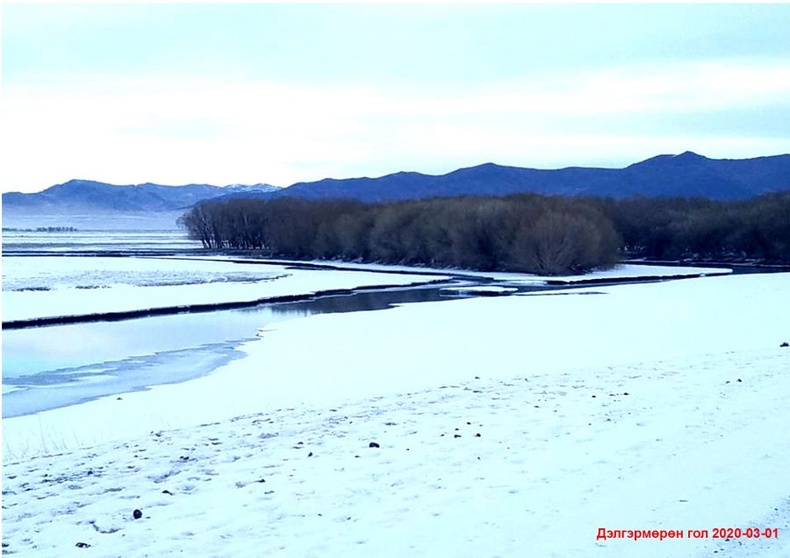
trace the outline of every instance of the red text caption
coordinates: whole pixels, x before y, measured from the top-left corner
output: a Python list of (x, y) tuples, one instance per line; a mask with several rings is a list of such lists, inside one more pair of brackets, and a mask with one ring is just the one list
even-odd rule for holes
[(712, 529), (712, 533), (707, 529), (689, 529), (685, 530), (679, 529), (670, 530), (660, 529), (646, 530), (635, 529), (608, 529), (600, 527), (595, 540), (624, 539), (639, 540), (643, 539), (658, 540), (687, 538), (692, 539), (735, 539), (746, 538), (750, 539), (771, 538), (778, 538), (779, 534), (778, 528), (759, 528), (755, 527), (743, 528), (729, 528), (719, 527)]

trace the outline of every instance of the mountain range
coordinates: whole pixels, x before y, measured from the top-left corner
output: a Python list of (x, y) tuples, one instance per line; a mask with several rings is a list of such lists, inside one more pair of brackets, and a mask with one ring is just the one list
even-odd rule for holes
[(6, 193), (2, 194), (3, 210), (34, 211), (47, 213), (96, 212), (106, 213), (119, 212), (131, 213), (186, 210), (193, 205), (201, 201), (231, 194), (260, 194), (274, 191), (280, 188), (265, 184), (247, 185), (235, 185), (223, 187), (203, 184), (193, 184), (181, 186), (168, 186), (149, 183), (137, 185), (115, 185), (87, 180), (71, 180), (65, 183), (56, 185), (38, 193)]
[(572, 167), (555, 170), (543, 170), (496, 165), (492, 163), (457, 170), (441, 176), (426, 175), (414, 172), (401, 172), (379, 178), (327, 179), (316, 182), (298, 183), (269, 195), (288, 195), (309, 198), (346, 197), (369, 201), (383, 201), (441, 196), (474, 195), (504, 195), (522, 192), (567, 196), (630, 197), (698, 197), (724, 200), (745, 199), (768, 193), (790, 190), (790, 154), (739, 160), (715, 160), (690, 152), (678, 155), (662, 155), (619, 169)]
[(219, 186), (200, 184), (173, 186), (147, 184), (120, 186), (86, 180), (72, 180), (37, 193), (6, 193), (2, 196), (4, 220), (12, 214), (41, 214), (174, 212), (183, 211), (202, 200), (232, 197), (268, 198), (290, 196), (312, 199), (341, 197), (373, 202), (460, 195), (504, 195), (521, 192), (569, 196), (635, 197), (697, 197), (721, 200), (746, 199), (773, 192), (790, 191), (790, 154), (744, 159), (712, 159), (690, 152), (677, 155), (660, 155), (621, 169), (574, 167), (549, 170), (503, 166), (491, 163), (461, 169), (442, 175), (430, 175), (413, 172), (400, 172), (376, 178), (326, 179), (314, 182), (300, 182), (283, 189), (266, 184)]

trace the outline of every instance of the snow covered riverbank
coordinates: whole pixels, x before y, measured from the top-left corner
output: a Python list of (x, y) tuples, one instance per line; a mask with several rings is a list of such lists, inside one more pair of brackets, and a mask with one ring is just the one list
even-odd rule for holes
[[(790, 349), (779, 346), (790, 339), (790, 273), (706, 278), (651, 284), (572, 289), (561, 292), (407, 305), (386, 311), (323, 315), (279, 325), (243, 347), (247, 355), (200, 379), (4, 421), (4, 550), (26, 556), (164, 556), (168, 555), (247, 556), (779, 556), (790, 553), (790, 475), (790, 438), (786, 426), (786, 402), (790, 396)], [(778, 528), (779, 539), (595, 540), (599, 529), (708, 529), (728, 527)], [(144, 517), (134, 520), (132, 510), (141, 509)]]
[(284, 296), (307, 295), (321, 291), (383, 285), (404, 286), (424, 283), (443, 278), (405, 275), (386, 275), (363, 271), (338, 272), (294, 269), (281, 265), (234, 264), (222, 261), (191, 259), (128, 257), (76, 257), (37, 256), (4, 258), (3, 322), (117, 312), (128, 312), (167, 307), (245, 302)]
[[(91, 556), (398, 556), (704, 556), (719, 548), (725, 556), (779, 556), (788, 545), (786, 456), (774, 449), (786, 418), (780, 412), (790, 391), (775, 375), (787, 358), (776, 349), (764, 354), (726, 355), (663, 363), (659, 367), (638, 365), (500, 380), (474, 379), (408, 394), (348, 402), (337, 406), (283, 408), (185, 430), (158, 431), (122, 442), (5, 467), (5, 539), (9, 550), (27, 556), (77, 555), (76, 543), (90, 544)], [(595, 541), (597, 529), (709, 529), (724, 526), (779, 528), (780, 540)], [(132, 518), (134, 508), (143, 511), (140, 521)], [(754, 416), (756, 407), (771, 411)]]

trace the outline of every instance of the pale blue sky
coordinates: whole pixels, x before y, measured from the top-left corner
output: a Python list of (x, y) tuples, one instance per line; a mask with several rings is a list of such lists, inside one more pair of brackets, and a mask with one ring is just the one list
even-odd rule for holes
[(378, 176), (403, 169), (438, 174), (488, 161), (549, 169), (572, 165), (623, 166), (657, 154), (693, 150), (719, 159), (790, 153), (790, 5), (664, 5), (512, 4), (489, 5), (121, 4), (48, 5), (4, 4), (3, 9), (3, 190), (35, 191), (75, 177), (119, 183), (270, 183), (281, 185), (327, 177)]

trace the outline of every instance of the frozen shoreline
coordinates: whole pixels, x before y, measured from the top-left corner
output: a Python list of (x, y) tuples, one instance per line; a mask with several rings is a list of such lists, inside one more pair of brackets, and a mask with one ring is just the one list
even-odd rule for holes
[[(347, 401), (332, 407), (287, 407), (180, 430), (158, 430), (141, 437), (4, 466), (4, 543), (24, 556), (68, 555), (78, 542), (90, 545), (91, 556), (166, 556), (180, 554), (222, 556), (288, 555), (293, 556), (628, 556), (638, 557), (710, 556), (714, 550), (731, 557), (782, 555), (789, 549), (790, 506), (785, 454), (768, 454), (785, 422), (782, 412), (790, 390), (777, 368), (788, 361), (776, 348), (766, 354), (750, 352), (499, 380), (480, 378), (399, 395)], [(779, 540), (595, 540), (599, 529), (707, 529), (724, 526), (777, 528)], [(142, 519), (133, 520), (132, 510), (142, 509)]]
[[(11, 326), (48, 325), (73, 321), (91, 321), (93, 316), (133, 317), (138, 314), (151, 315), (184, 311), (190, 308), (223, 308), (342, 290), (379, 287), (408, 287), (460, 277), (506, 282), (516, 286), (555, 284), (580, 284), (606, 281), (652, 279), (723, 275), (732, 273), (730, 269), (652, 266), (624, 264), (611, 269), (577, 276), (547, 277), (516, 273), (488, 272), (330, 262), (276, 262), (217, 257), (132, 257), (114, 258), (98, 256), (91, 258), (48, 256), (11, 257), (4, 260), (3, 321)], [(298, 269), (300, 263), (327, 267), (314, 269)]]
[[(258, 338), (237, 347), (248, 356), (218, 369), (206, 377), (180, 384), (156, 386), (143, 392), (126, 394), (125, 400), (140, 400), (137, 411), (106, 430), (125, 436), (159, 427), (183, 427), (206, 420), (223, 420), (238, 413), (255, 412), (280, 400), (312, 404), (343, 397), (363, 397), (430, 387), (436, 383), (475, 375), (475, 369), (495, 367), (500, 378), (520, 373), (524, 367), (557, 370), (667, 358), (678, 355), (771, 347), (787, 340), (789, 321), (783, 310), (790, 306), (790, 273), (753, 276), (728, 276), (661, 283), (578, 288), (558, 292), (407, 305), (381, 312), (319, 315), (261, 331)], [(86, 444), (102, 440), (90, 432), (103, 429), (93, 417), (116, 412), (114, 397), (36, 415), (4, 421), (4, 460), (20, 451), (14, 447), (17, 430), (24, 424), (21, 437), (39, 440), (33, 455), (47, 450), (44, 440), (87, 437)], [(218, 406), (212, 395), (231, 390), (238, 400)], [(180, 393), (203, 404), (198, 406), (173, 405)], [(366, 385), (370, 365), (377, 367), (376, 385)], [(69, 434), (51, 436), (46, 432), (56, 424), (55, 433), (69, 428)], [(247, 386), (241, 394), (232, 386)], [(607, 296), (574, 296), (594, 293)], [(24, 434), (32, 426), (33, 436)]]
[[(292, 555), (297, 556), (481, 556), (712, 556), (714, 551), (734, 557), (780, 555), (790, 552), (790, 478), (785, 474), (790, 448), (786, 424), (786, 402), (790, 396), (790, 350), (778, 346), (789, 338), (790, 273), (693, 279), (662, 283), (574, 289), (599, 296), (511, 296), (408, 305), (383, 312), (323, 315), (279, 325), (243, 347), (247, 355), (197, 380), (4, 421), (4, 544), (27, 556), (66, 555), (78, 541), (90, 544), (94, 556), (194, 554), (222, 556)], [(779, 529), (779, 540), (595, 541), (597, 529), (705, 529), (756, 526)], [(129, 515), (137, 507), (145, 513), (138, 522)]]
[[(191, 258), (58, 258), (48, 257), (12, 258), (4, 270), (4, 301), (6, 305), (5, 320), (21, 312), (44, 317), (4, 321), (5, 339), (3, 417), (10, 418), (85, 402), (100, 397), (123, 394), (162, 384), (185, 382), (210, 372), (230, 360), (244, 355), (234, 347), (246, 339), (255, 339), (259, 330), (278, 320), (276, 308), (285, 309), (288, 301), (305, 301), (302, 312), (374, 310), (397, 304), (455, 297), (509, 295), (521, 290), (546, 288), (542, 278), (517, 274), (489, 274), (459, 271), (357, 266), (337, 268), (325, 262), (304, 263)], [(702, 269), (621, 266), (616, 269), (581, 277), (587, 281), (640, 278), (643, 273), (673, 274), (704, 273)], [(180, 331), (195, 329), (194, 343), (182, 335), (167, 335), (168, 326)], [(447, 289), (408, 289), (408, 286), (447, 282)], [(45, 317), (57, 308), (71, 310), (64, 316)], [(209, 334), (213, 315), (216, 319), (216, 334)], [(492, 281), (502, 281), (503, 286), (493, 286)], [(323, 302), (322, 295), (336, 295)], [(238, 316), (256, 314), (242, 321)], [(363, 293), (380, 292), (371, 298)], [(164, 344), (160, 335), (172, 340)], [(264, 311), (271, 306), (270, 318)]]
[[(25, 283), (15, 275), (39, 277), (39, 283), (52, 286), (47, 290), (27, 290), (3, 291), (3, 321), (7, 322), (108, 313), (123, 313), (195, 305), (215, 305), (256, 301), (261, 299), (313, 294), (321, 291), (382, 285), (407, 286), (443, 278), (402, 275), (386, 275), (361, 271), (338, 272), (290, 269), (280, 265), (229, 264), (221, 261), (213, 261), (158, 258), (67, 258), (43, 257), (6, 258), (5, 264), (14, 266), (4, 271), (14, 283)], [(173, 281), (173, 284), (157, 284), (157, 278)], [(140, 276), (147, 277), (150, 284), (140, 284)]]

